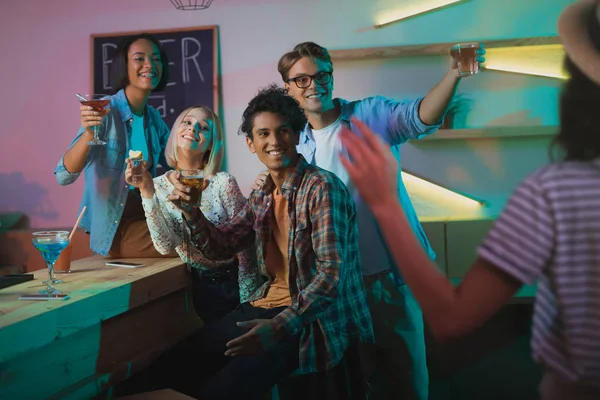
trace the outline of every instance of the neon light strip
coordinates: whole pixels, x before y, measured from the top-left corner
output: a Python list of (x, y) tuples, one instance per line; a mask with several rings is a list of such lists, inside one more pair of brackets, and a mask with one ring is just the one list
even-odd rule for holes
[(483, 69), (499, 71), (529, 75), (545, 77), (559, 79), (568, 79), (568, 77), (563, 74), (556, 72), (557, 73), (551, 72), (547, 72), (541, 71), (534, 69), (521, 68), (515, 67), (510, 67), (490, 65), (484, 65)]
[(454, 203), (459, 202), (466, 205), (480, 207), (485, 204), (481, 201), (456, 192), (437, 184), (404, 171), (402, 171), (402, 176), (403, 180), (407, 186), (411, 186), (420, 191), (424, 191), (431, 194), (437, 201), (442, 200)]
[(396, 12), (386, 12), (382, 17), (378, 18), (374, 27), (379, 28), (403, 20), (435, 11), (442, 8), (462, 2), (466, 1), (468, 0), (433, 0), (429, 1), (423, 0), (419, 0)]
[(496, 48), (487, 49), (486, 62), (482, 67), (485, 69), (537, 76), (559, 79), (567, 79), (568, 75), (563, 68), (563, 63), (565, 54), (562, 45), (558, 44), (551, 45), (539, 45), (512, 47)]

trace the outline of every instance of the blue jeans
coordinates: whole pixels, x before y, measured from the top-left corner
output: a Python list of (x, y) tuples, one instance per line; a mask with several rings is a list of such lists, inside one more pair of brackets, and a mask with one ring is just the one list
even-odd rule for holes
[(424, 326), (421, 309), (407, 285), (398, 285), (393, 272), (384, 271), (378, 274), (363, 277), (367, 300), (371, 313), (376, 345), (362, 345), (361, 356), (365, 375), (372, 388), (371, 400), (381, 400), (404, 399), (411, 400), (427, 400), (429, 381), (426, 359), (426, 351), (424, 337)]

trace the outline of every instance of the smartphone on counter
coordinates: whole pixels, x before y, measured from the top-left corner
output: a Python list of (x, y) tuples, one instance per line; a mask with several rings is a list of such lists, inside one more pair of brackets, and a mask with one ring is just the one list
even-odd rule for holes
[(145, 264), (138, 263), (119, 261), (110, 261), (105, 263), (105, 265), (109, 266), (113, 266), (127, 268), (137, 268), (145, 266), (143, 265)]
[(29, 294), (27, 295), (23, 295), (19, 296), (19, 300), (35, 300), (40, 301), (61, 300), (65, 300), (69, 299), (69, 298), (68, 294), (55, 294), (51, 295), (43, 294)]

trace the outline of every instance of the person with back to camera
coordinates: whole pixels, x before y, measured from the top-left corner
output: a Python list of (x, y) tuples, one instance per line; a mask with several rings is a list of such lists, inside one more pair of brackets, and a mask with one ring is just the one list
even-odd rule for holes
[(341, 139), (350, 156), (340, 156), (360, 194), (369, 205), (377, 219), (399, 269), (419, 302), (435, 336), (445, 339), (462, 335), (480, 326), (512, 298), (523, 284), (537, 283), (531, 342), (533, 357), (542, 367), (543, 377), (539, 388), (542, 400), (600, 400), (600, 204), (600, 118), (596, 107), (600, 104), (600, 0), (583, 0), (568, 6), (559, 17), (558, 31), (566, 53), (565, 66), (570, 75), (564, 86), (560, 101), (560, 127), (550, 150), (559, 149), (560, 159), (531, 173), (515, 190), (500, 216), (478, 250), (478, 257), (458, 287), (454, 287), (436, 268), (419, 246), (401, 206), (395, 196), (397, 183), (397, 163), (388, 149), (367, 126), (356, 120), (355, 125), (361, 136), (346, 130)]

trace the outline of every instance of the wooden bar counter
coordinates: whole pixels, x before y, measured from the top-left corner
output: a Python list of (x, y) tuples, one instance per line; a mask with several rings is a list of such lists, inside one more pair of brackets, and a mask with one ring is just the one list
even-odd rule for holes
[(110, 398), (112, 387), (146, 366), (165, 350), (203, 324), (194, 312), (188, 274), (185, 265), (179, 258), (163, 259), (128, 259), (127, 261), (145, 263), (144, 267), (134, 269), (105, 266), (106, 258), (98, 255), (72, 262), (70, 274), (56, 275), (65, 282), (56, 287), (71, 297), (67, 300), (45, 301), (27, 301), (18, 299), (19, 295), (36, 293), (45, 286), (41, 282), (49, 277), (46, 269), (36, 271), (34, 280), (0, 290), (0, 399), (75, 399)]

